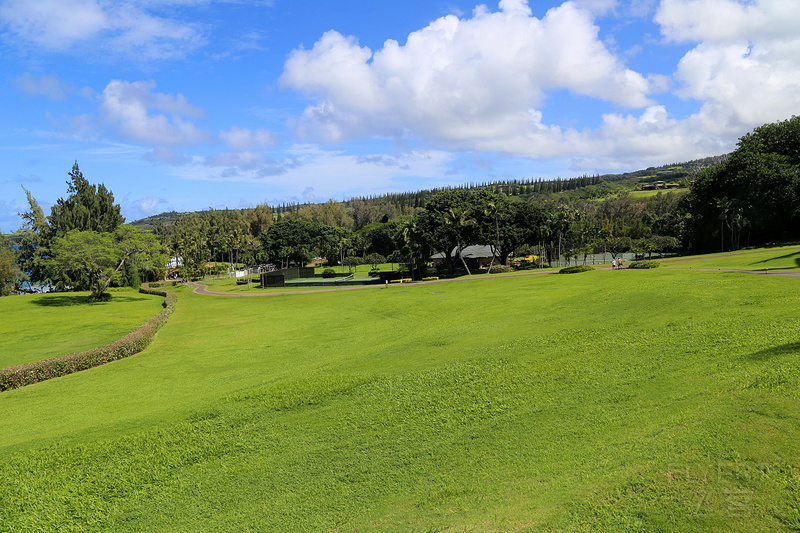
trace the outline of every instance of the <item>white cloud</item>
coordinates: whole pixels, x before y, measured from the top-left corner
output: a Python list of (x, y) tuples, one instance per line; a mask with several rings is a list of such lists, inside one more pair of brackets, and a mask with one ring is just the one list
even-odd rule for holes
[[(354, 194), (376, 194), (388, 191), (402, 191), (419, 186), (426, 187), (424, 180), (429, 179), (429, 186), (441, 186), (448, 167), (455, 157), (452, 153), (441, 151), (415, 151), (402, 154), (370, 154), (359, 156), (347, 154), (340, 151), (322, 149), (314, 145), (296, 145), (285, 151), (286, 157), (278, 160), (265, 156), (258, 158), (261, 164), (246, 168), (235, 154), (221, 154), (208, 159), (202, 159), (175, 169), (175, 175), (188, 180), (246, 183), (252, 185), (247, 189), (258, 195), (259, 187), (263, 185), (265, 193), (281, 201), (302, 200), (304, 190), (310, 187), (318, 199), (336, 198), (340, 199), (350, 191)], [(343, 190), (343, 182), (339, 179), (332, 179), (331, 176), (347, 176), (346, 184), (349, 190)], [(212, 162), (223, 167), (215, 173), (209, 171)], [(459, 178), (454, 178), (453, 183), (460, 183)]]
[(258, 152), (244, 151), (242, 152), (226, 152), (217, 154), (207, 157), (205, 161), (208, 166), (236, 167), (240, 170), (253, 170), (262, 166), (266, 159), (265, 155)]
[(239, 128), (234, 126), (228, 131), (220, 131), (219, 136), (227, 146), (234, 150), (240, 151), (255, 148), (267, 148), (273, 146), (277, 143), (277, 139), (267, 130), (260, 129), (255, 131), (249, 129)]
[(702, 109), (694, 119), (706, 132), (724, 135), (739, 134), (761, 124), (787, 118), (800, 108), (800, 34), (796, 31), (800, 24), (800, 3), (771, 0), (755, 0), (745, 4), (731, 0), (663, 0), (654, 20), (661, 25), (662, 34), (668, 41), (697, 43), (679, 62), (675, 76), (680, 85), (678, 95), (702, 102)]
[(170, 165), (183, 165), (190, 161), (190, 158), (181, 152), (167, 148), (162, 147), (158, 147), (153, 150), (145, 154), (143, 158), (148, 161), (163, 163)]
[[(174, 146), (189, 145), (205, 141), (209, 137), (208, 132), (199, 129), (189, 120), (184, 117), (201, 118), (205, 115), (203, 111), (190, 105), (183, 95), (174, 96), (152, 92), (156, 83), (149, 81), (128, 82), (119, 80), (112, 80), (99, 97), (100, 121), (123, 139), (147, 145), (164, 146)], [(152, 113), (159, 110), (165, 113)]]
[[(480, 5), (469, 20), (450, 15), (436, 20), (424, 28), (409, 35), (405, 46), (389, 39), (376, 53), (333, 30), (324, 34), (311, 50), (297, 49), (290, 54), (280, 81), (284, 87), (300, 90), (317, 99), (296, 123), (298, 133), (312, 139), (335, 142), (360, 135), (419, 136), (450, 148), (475, 149), (486, 144), (499, 145), (521, 137), (540, 136), (545, 127), (538, 120), (548, 90), (562, 90), (628, 107), (643, 107), (654, 103), (648, 98), (649, 84), (645, 77), (629, 69), (601, 43), (591, 13), (569, 2), (548, 11), (542, 19), (533, 18), (525, 0), (503, 0), (497, 13)], [(526, 154), (538, 153), (535, 147), (527, 147)]]
[(0, 27), (7, 42), (21, 42), (51, 51), (65, 51), (75, 48), (110, 51), (139, 59), (149, 59), (181, 57), (204, 43), (199, 27), (175, 21), (152, 12), (159, 7), (160, 2), (116, 2), (108, 0), (6, 0), (0, 5)]
[[(638, 0), (630, 4), (607, 0), (574, 0), (551, 9), (541, 19), (533, 17), (525, 0), (503, 0), (497, 13), (479, 5), (469, 19), (445, 16), (410, 34), (404, 45), (390, 39), (376, 52), (360, 45), (356, 39), (329, 30), (309, 49), (296, 49), (288, 57), (280, 81), (283, 87), (300, 90), (315, 101), (291, 124), (299, 135), (317, 141), (335, 143), (363, 135), (415, 140), (448, 150), (496, 153), (539, 159), (571, 158), (575, 170), (628, 168), (694, 158), (731, 151), (737, 138), (759, 124), (787, 118), (800, 108), (800, 3), (775, 0), (661, 0)], [(595, 17), (612, 13), (618, 17), (640, 17), (654, 12), (664, 40), (656, 44), (643, 33), (641, 47), (694, 45), (676, 66), (673, 75), (634, 72), (601, 40)], [(544, 119), (549, 93), (563, 92), (631, 110), (606, 112), (598, 126), (580, 130), (560, 127)], [(678, 119), (656, 97), (666, 92), (697, 103), (699, 112)]]
[(35, 76), (30, 73), (25, 73), (13, 80), (15, 85), (25, 94), (31, 96), (44, 96), (54, 101), (62, 101), (66, 100), (67, 93), (73, 90), (61, 81), (58, 76), (52, 75)]

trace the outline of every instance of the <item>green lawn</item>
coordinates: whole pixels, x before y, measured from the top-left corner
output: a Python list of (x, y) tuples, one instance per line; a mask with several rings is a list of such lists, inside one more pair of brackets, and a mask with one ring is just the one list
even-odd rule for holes
[[(372, 266), (368, 264), (356, 265), (351, 269), (344, 267), (344, 270), (341, 266), (331, 267), (315, 267), (315, 274), (321, 274), (325, 269), (332, 268), (337, 274), (352, 274), (356, 277), (369, 277), (369, 273), (372, 269)], [(378, 271), (394, 271), (398, 270), (399, 265), (391, 263), (378, 264)]]
[(0, 300), (0, 368), (11, 366), (74, 353), (105, 345), (127, 334), (161, 310), (163, 298), (140, 294), (134, 291), (113, 292), (112, 300), (108, 302), (87, 304), (85, 300), (89, 293), (64, 293), (5, 297)]
[(796, 327), (800, 314), (799, 279), (734, 273), (655, 270), (498, 278), (485, 276), (456, 282), (260, 298), (203, 297), (180, 287), (177, 309), (146, 352), (98, 368), (0, 394), (0, 530), (41, 531), (779, 531), (800, 527), (800, 342)]
[(677, 195), (682, 195), (688, 192), (688, 189), (684, 188), (679, 188), (677, 189), (666, 189), (656, 190), (642, 191), (640, 190), (636, 191), (632, 191), (629, 193), (631, 198), (646, 198), (656, 196), (660, 193), (662, 194), (666, 194), (670, 192), (674, 193)]
[(800, 245), (769, 248), (765, 248), (696, 256), (681, 258), (661, 260), (661, 268), (693, 269), (732, 269), (762, 271), (791, 272), (800, 272)]

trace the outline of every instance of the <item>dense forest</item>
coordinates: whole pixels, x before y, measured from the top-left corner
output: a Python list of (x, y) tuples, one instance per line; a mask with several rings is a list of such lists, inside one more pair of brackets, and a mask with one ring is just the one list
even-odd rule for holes
[[(324, 260), (332, 266), (370, 256), (404, 264), (421, 276), (432, 254), (444, 253), (443, 272), (453, 274), (461, 267), (468, 271), (460, 253), (467, 245), (490, 245), (498, 264), (506, 264), (510, 256), (535, 254), (540, 263), (585, 258), (588, 254), (633, 252), (642, 255), (671, 250), (699, 252), (724, 251), (800, 238), (800, 117), (765, 125), (742, 137), (732, 154), (615, 175), (598, 175), (556, 180), (529, 179), (467, 184), (457, 187), (373, 196), (314, 204), (259, 205), (249, 209), (208, 210), (190, 213), (165, 213), (129, 224), (137, 233), (121, 233), (122, 220), (110, 190), (87, 183), (75, 163), (68, 197), (58, 201), (47, 218), (29, 193), (30, 210), (23, 214), (24, 227), (10, 236), (18, 244), (15, 258), (7, 239), (2, 240), (0, 257), (6, 292), (21, 269), (31, 280), (62, 286), (85, 286), (100, 276), (69, 268), (53, 251), (66, 255), (64, 238), (76, 239), (72, 232), (92, 232), (110, 237), (107, 246), (115, 249), (102, 278), (122, 282), (153, 277), (154, 262), (144, 258), (161, 257), (167, 250), (186, 276), (201, 276), (209, 263), (292, 265)], [(143, 235), (157, 237), (158, 253), (146, 254), (143, 247), (120, 262), (126, 237), (144, 243)]]

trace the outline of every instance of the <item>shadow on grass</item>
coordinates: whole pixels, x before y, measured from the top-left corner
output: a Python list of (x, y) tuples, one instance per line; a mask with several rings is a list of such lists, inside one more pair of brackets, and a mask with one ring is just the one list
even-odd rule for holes
[(794, 342), (755, 352), (746, 357), (751, 360), (756, 361), (765, 361), (777, 357), (799, 353), (800, 353), (800, 342)]
[(52, 294), (45, 297), (32, 300), (32, 304), (44, 307), (63, 307), (95, 305), (102, 305), (117, 302), (117, 303), (124, 302), (140, 301), (146, 299), (146, 297), (135, 295), (125, 295), (113, 294), (111, 299), (107, 302), (90, 302), (87, 295), (65, 294)]
[(790, 258), (796, 256), (795, 261), (800, 266), (800, 252), (792, 252), (781, 256), (773, 257), (759, 261), (754, 264), (766, 263), (782, 259)]

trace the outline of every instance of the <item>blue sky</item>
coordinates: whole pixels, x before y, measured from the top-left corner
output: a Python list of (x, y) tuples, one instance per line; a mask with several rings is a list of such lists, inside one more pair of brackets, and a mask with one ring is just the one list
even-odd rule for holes
[(465, 1), (407, 0), (403, 2), (267, 0), (0, 0), (0, 229), (5, 232), (19, 228), (18, 212), (26, 209), (24, 185), (46, 209), (66, 192), (66, 176), (76, 159), (88, 180), (111, 188), (129, 222), (155, 213), (333, 199), (511, 178), (549, 178), (631, 170), (729, 152), (741, 136), (761, 124), (791, 117), (800, 107), (800, 2), (781, 0), (574, 0), (569, 2), (508, 0), (486, 4)]

